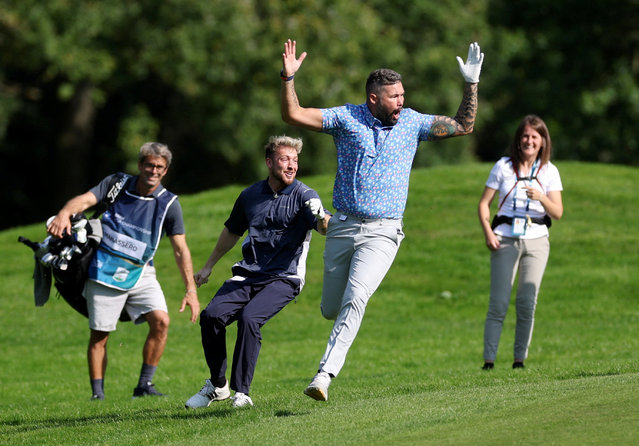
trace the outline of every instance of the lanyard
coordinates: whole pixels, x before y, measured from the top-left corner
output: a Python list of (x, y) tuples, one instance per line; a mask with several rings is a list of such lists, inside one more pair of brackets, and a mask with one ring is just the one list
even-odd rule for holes
[[(499, 202), (498, 210), (501, 209), (507, 198), (510, 194), (516, 187), (519, 181), (525, 180), (529, 180), (531, 186), (532, 184), (532, 180), (536, 180), (540, 185), (543, 188), (535, 176), (533, 175), (535, 168), (537, 168), (539, 164), (539, 160), (536, 160), (533, 165), (531, 170), (531, 174), (527, 177), (520, 177), (518, 172), (513, 162), (513, 170), (517, 178), (513, 186), (509, 191), (504, 197), (500, 203)], [(513, 209), (516, 209), (515, 199), (516, 191), (513, 195)], [(528, 209), (529, 201), (527, 204), (527, 211)]]
[[(520, 177), (519, 172), (517, 168), (515, 168), (515, 172), (517, 179), (516, 178), (515, 188), (519, 181), (528, 181), (527, 185), (532, 186), (532, 180), (535, 179), (534, 173), (537, 168), (539, 164), (538, 158), (533, 164), (529, 177)], [(516, 202), (516, 197), (517, 193), (515, 192), (512, 198), (513, 211), (516, 211), (517, 207)], [(525, 209), (527, 212), (529, 209), (530, 201), (530, 197), (527, 197)]]

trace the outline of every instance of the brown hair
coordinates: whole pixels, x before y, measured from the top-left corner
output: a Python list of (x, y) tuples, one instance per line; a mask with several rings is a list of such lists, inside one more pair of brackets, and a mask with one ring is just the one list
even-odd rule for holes
[(516, 130), (513, 140), (509, 148), (510, 159), (515, 167), (519, 166), (522, 160), (521, 155), (521, 149), (520, 145), (521, 141), (521, 137), (526, 126), (529, 126), (538, 132), (542, 138), (543, 142), (537, 157), (540, 162), (539, 168), (548, 163), (552, 154), (552, 144), (550, 135), (547, 127), (544, 121), (539, 116), (530, 114), (524, 117)]

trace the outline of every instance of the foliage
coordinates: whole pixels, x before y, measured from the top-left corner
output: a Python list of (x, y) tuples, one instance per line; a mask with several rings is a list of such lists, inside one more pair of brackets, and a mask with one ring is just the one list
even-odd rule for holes
[(462, 83), (454, 56), (465, 57), (469, 42), (479, 41), (486, 55), (480, 88), (479, 112), (474, 135), (423, 146), (416, 156), (415, 167), (496, 159), (504, 151), (520, 118), (529, 112), (540, 114), (549, 124), (559, 158), (637, 165), (638, 159), (639, 78), (638, 33), (634, 25), (639, 19), (639, 6), (636, 0), (578, 2), (479, 0), (471, 1), (293, 0), (136, 0), (3, 0), (0, 15), (0, 183), (5, 218), (0, 228), (43, 219), (57, 211), (69, 197), (84, 192), (113, 170), (132, 171), (140, 141), (157, 140), (167, 143), (175, 153), (175, 162), (167, 177), (167, 186), (176, 193), (193, 192), (227, 184), (242, 183), (264, 174), (261, 148), (269, 135), (286, 133), (304, 138), (307, 162), (302, 174), (334, 172), (334, 147), (330, 137), (284, 125), (279, 112), (281, 53), (286, 38), (297, 39), (298, 49), (309, 53), (295, 81), (301, 105), (319, 107), (364, 102), (364, 80), (370, 71), (384, 65), (403, 73), (408, 106), (427, 113), (454, 115), (461, 99)]
[[(513, 2), (493, 0), (489, 3), (487, 19), (492, 28), (495, 58), (491, 60), (491, 81), (482, 85), (483, 94), (488, 96), (495, 110), (495, 115), (487, 123), (480, 136), (480, 155), (482, 159), (494, 159), (501, 154), (508, 143), (513, 129), (524, 114), (535, 113), (547, 119), (559, 158), (638, 165), (639, 161), (639, 133), (635, 124), (639, 118), (639, 33), (636, 24), (639, 19), (639, 3), (635, 0), (623, 0), (612, 2), (597, 0), (585, 3), (575, 0), (557, 2), (528, 0)], [(491, 144), (491, 140), (504, 141), (499, 145)]]

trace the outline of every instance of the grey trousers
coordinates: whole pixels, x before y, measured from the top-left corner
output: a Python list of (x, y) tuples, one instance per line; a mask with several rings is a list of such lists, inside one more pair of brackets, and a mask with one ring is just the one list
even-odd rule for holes
[(321, 308), (322, 314), (326, 319), (335, 320), (327, 345), (326, 350), (320, 362), (319, 369), (336, 377), (343, 365), (348, 351), (353, 342), (360, 327), (368, 300), (375, 291), (391, 266), (404, 236), (401, 220), (386, 219), (364, 220), (337, 212), (329, 221), (324, 256), (324, 275)]
[(498, 346), (504, 320), (506, 315), (515, 278), (518, 273), (518, 284), (516, 296), (516, 323), (514, 349), (514, 359), (523, 361), (527, 356), (533, 330), (535, 309), (539, 290), (549, 255), (550, 247), (548, 237), (528, 240), (498, 236), (501, 244), (500, 249), (491, 252), (491, 284), (489, 308), (486, 317), (484, 333), (484, 361), (492, 361), (496, 359)]

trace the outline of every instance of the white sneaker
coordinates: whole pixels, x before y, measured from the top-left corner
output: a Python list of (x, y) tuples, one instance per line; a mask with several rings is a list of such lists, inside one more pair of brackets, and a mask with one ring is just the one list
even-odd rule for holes
[(249, 406), (253, 406), (253, 402), (249, 396), (245, 394), (237, 391), (233, 397), (231, 397), (233, 407), (243, 407), (249, 405)]
[(185, 404), (185, 408), (198, 408), (207, 407), (214, 401), (221, 401), (230, 397), (230, 393), (228, 381), (225, 383), (224, 387), (219, 388), (214, 386), (209, 379), (205, 379), (205, 384), (199, 392), (187, 400)]
[(321, 401), (326, 401), (328, 398), (328, 388), (331, 382), (331, 378), (329, 374), (325, 372), (318, 372), (313, 379), (306, 389), (304, 390), (304, 394), (316, 400)]

